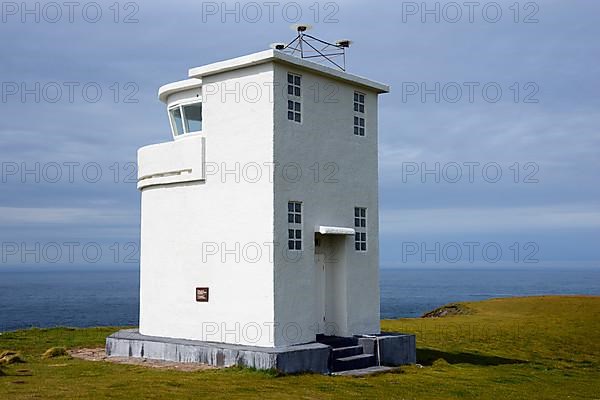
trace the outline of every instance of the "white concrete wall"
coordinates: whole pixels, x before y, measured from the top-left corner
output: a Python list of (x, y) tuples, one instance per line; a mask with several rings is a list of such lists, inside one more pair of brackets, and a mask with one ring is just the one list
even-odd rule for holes
[[(215, 89), (251, 86), (257, 84), (266, 88), (273, 79), (273, 68), (271, 63), (203, 78), (203, 131), (201, 136), (205, 137), (206, 181), (144, 188), (142, 194), (140, 333), (150, 335), (273, 347), (274, 298), (272, 249), (273, 235), (273, 183), (267, 173), (258, 181), (242, 176), (244, 166), (254, 163), (261, 164), (273, 160), (273, 103), (267, 94), (250, 103), (229, 95), (222, 99)], [(198, 303), (195, 298), (195, 287), (210, 287), (209, 303)], [(237, 167), (240, 173), (220, 174), (225, 169), (235, 171)], [(183, 96), (174, 94), (170, 102)]]
[[(337, 274), (335, 280), (345, 280), (346, 289), (334, 294), (347, 303), (347, 317), (345, 323), (338, 321), (338, 335), (379, 333), (378, 200), (377, 116), (377, 93), (282, 64), (276, 64), (275, 81), (280, 84), (276, 90), (274, 115), (275, 137), (275, 160), (279, 166), (275, 171), (275, 238), (281, 245), (275, 255), (275, 320), (280, 327), (290, 326), (288, 335), (282, 334), (275, 337), (276, 345), (313, 341), (317, 330), (316, 299), (315, 291), (317, 287), (314, 256), (314, 228), (319, 225), (354, 227), (354, 206), (368, 207), (368, 253), (355, 252), (353, 236), (345, 236), (344, 251), (338, 257), (345, 266), (344, 273)], [(302, 201), (304, 205), (304, 249), (302, 257), (294, 263), (286, 256), (287, 232), (287, 204), (289, 200)], [(286, 80), (288, 71), (303, 75), (302, 125), (287, 120)], [(366, 137), (353, 135), (353, 95), (355, 89), (366, 94)], [(298, 182), (283, 170), (294, 162), (302, 168), (302, 177)], [(296, 335), (296, 324), (301, 330), (301, 336)], [(344, 286), (342, 282), (337, 282), (335, 287)], [(315, 175), (316, 166), (320, 174)], [(288, 167), (287, 172), (294, 171)]]
[[(379, 333), (377, 105), (377, 93), (285, 64), (264, 64), (202, 77), (203, 88), (172, 94), (167, 100), (168, 104), (198, 96), (203, 100), (203, 130), (206, 180), (202, 181), (143, 188), (142, 200), (140, 333), (150, 335), (265, 346), (280, 346), (314, 341), (316, 333), (325, 331), (317, 311), (317, 274), (315, 260), (314, 235), (317, 225), (354, 227), (354, 206), (368, 207), (368, 253), (355, 252), (353, 236), (337, 236), (330, 239), (336, 252), (326, 254), (328, 264), (328, 316), (337, 328), (333, 333), (340, 335)], [(287, 251), (287, 202), (303, 201), (303, 252), (299, 255)], [(286, 79), (288, 70), (303, 76), (302, 125), (287, 120)], [(366, 137), (353, 135), (353, 90), (366, 93)], [(210, 287), (209, 303), (195, 302), (195, 287)], [(298, 180), (294, 176), (298, 170), (302, 173)], [(332, 306), (331, 298), (340, 302)]]

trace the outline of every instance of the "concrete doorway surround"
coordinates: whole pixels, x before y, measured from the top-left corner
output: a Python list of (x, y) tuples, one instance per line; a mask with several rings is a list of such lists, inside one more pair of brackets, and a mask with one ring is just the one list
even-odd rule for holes
[(347, 336), (348, 334), (347, 293), (346, 246), (350, 243), (349, 236), (354, 234), (354, 229), (329, 227), (329, 232), (320, 227), (320, 231), (315, 234), (315, 244), (316, 318), (315, 325), (317, 329), (317, 333), (329, 336)]

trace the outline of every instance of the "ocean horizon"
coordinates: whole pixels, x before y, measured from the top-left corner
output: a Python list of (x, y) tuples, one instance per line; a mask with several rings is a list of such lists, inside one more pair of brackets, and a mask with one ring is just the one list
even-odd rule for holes
[[(23, 268), (2, 267), (0, 271), (0, 332), (36, 327), (45, 328), (57, 326), (81, 327), (102, 326), (134, 326), (138, 324), (139, 304), (139, 269), (134, 267), (114, 268), (39, 267)], [(420, 316), (424, 313), (448, 303), (480, 300), (503, 297), (553, 295), (600, 295), (600, 267), (556, 267), (546, 268), (537, 266), (519, 267), (464, 267), (422, 266), (416, 267), (382, 268), (380, 274), (381, 319), (388, 319)]]

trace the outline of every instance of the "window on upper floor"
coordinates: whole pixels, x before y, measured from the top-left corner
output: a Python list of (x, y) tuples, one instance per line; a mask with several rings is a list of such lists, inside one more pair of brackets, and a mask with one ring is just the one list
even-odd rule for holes
[(354, 134), (358, 136), (365, 136), (365, 119), (361, 117), (354, 116)]
[(367, 209), (362, 207), (355, 207), (354, 210), (355, 241), (355, 250), (363, 252), (367, 251)]
[(287, 74), (288, 95), (292, 96), (301, 97), (301, 82), (302, 76), (291, 73)]
[(288, 250), (302, 250), (302, 203), (297, 201), (289, 201), (288, 204)]
[(169, 109), (169, 115), (172, 131), (174, 136), (178, 136), (190, 133), (202, 132), (202, 102), (196, 102), (194, 103), (190, 103), (177, 105)]
[(354, 110), (355, 112), (364, 113), (365, 111), (365, 95), (359, 92), (354, 92)]
[(175, 107), (177, 108), (170, 109), (169, 112), (172, 130), (175, 137), (184, 133), (183, 125), (183, 121), (181, 109), (180, 107)]
[(366, 228), (366, 208), (356, 207), (355, 206), (354, 225), (357, 228)]
[(302, 123), (302, 110), (301, 97), (302, 91), (301, 87), (302, 77), (299, 75), (291, 73), (287, 73), (287, 96), (288, 100), (287, 109), (287, 119), (298, 123)]
[(354, 114), (353, 123), (353, 129), (354, 135), (361, 136), (365, 136), (365, 94), (358, 92), (354, 92), (353, 107)]
[(297, 122), (301, 122), (301, 103), (296, 101), (288, 100), (288, 120), (291, 120)]

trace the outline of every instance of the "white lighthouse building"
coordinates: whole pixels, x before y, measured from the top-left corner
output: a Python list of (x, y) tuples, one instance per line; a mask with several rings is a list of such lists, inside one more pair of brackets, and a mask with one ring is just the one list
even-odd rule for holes
[[(146, 338), (166, 338), (189, 345), (210, 343), (220, 349), (274, 353), (295, 348), (318, 350), (337, 345), (327, 338), (337, 337), (339, 346), (362, 348), (342, 354), (373, 364), (374, 354), (365, 354), (358, 339), (380, 334), (379, 292), (378, 159), (378, 95), (389, 92), (389, 86), (274, 49), (190, 69), (189, 78), (160, 87), (159, 98), (165, 103), (172, 134), (167, 142), (142, 147), (138, 152), (139, 186), (141, 193), (141, 251), (140, 318), (138, 344)], [(331, 370), (331, 354), (320, 353), (330, 367), (305, 366), (288, 368), (275, 363), (242, 362), (247, 365), (288, 370)], [(112, 355), (126, 352), (117, 345), (106, 345)], [(200, 361), (219, 364), (210, 357), (200, 356)], [(169, 358), (164, 349), (155, 358)], [(139, 356), (148, 356), (148, 344)], [(127, 352), (135, 355), (130, 342)], [(113, 343), (125, 337), (116, 335)], [(411, 363), (412, 355), (402, 361)]]

